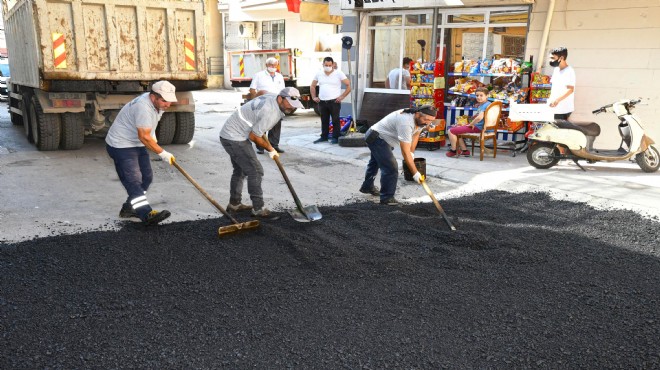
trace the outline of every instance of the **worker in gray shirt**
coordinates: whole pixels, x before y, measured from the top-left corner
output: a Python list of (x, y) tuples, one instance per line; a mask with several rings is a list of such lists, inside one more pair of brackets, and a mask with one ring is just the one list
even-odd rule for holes
[[(229, 154), (233, 168), (230, 184), (230, 201), (226, 209), (232, 212), (252, 210), (252, 216), (266, 218), (272, 217), (270, 212), (264, 205), (261, 181), (264, 174), (263, 168), (252, 148), (251, 142), (267, 150), (270, 158), (274, 159), (279, 155), (269, 142), (262, 137), (265, 133), (274, 127), (286, 114), (303, 107), (300, 101), (300, 93), (296, 88), (286, 87), (277, 94), (267, 94), (259, 96), (239, 108), (228, 118), (220, 132), (220, 141), (225, 150)], [(248, 192), (252, 201), (252, 206), (241, 203), (242, 197), (243, 182), (247, 176)]]

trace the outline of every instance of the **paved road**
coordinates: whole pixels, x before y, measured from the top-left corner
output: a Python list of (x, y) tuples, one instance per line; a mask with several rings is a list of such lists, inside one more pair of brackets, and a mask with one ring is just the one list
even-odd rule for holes
[[(77, 151), (39, 152), (23, 138), (22, 126), (12, 126), (6, 110), (2, 109), (0, 119), (0, 241), (12, 242), (44, 236), (100, 229), (115, 229), (123, 225), (117, 215), (125, 194), (100, 138), (88, 137), (83, 148)], [(482, 163), (476, 158), (447, 159), (444, 149), (433, 151), (419, 149), (416, 157), (426, 157), (430, 185), (440, 199), (496, 189), (518, 192), (532, 190), (549, 192), (560, 198), (586, 202), (595, 206), (630, 209), (657, 219), (660, 215), (660, 179), (658, 174), (645, 174), (633, 163), (609, 163), (586, 165), (586, 172), (569, 163), (562, 163), (551, 170), (536, 170), (528, 165), (523, 155), (512, 156), (507, 151), (500, 152), (497, 158), (487, 157)], [(286, 150), (281, 159), (303, 204), (340, 205), (348, 202), (376, 200), (356, 192), (360, 185), (369, 153), (367, 148), (345, 148), (329, 144), (311, 144), (320, 131), (320, 119), (311, 111), (303, 111), (285, 119), (281, 146)], [(197, 106), (195, 138), (189, 145), (170, 145), (166, 149), (173, 153), (181, 165), (222, 204), (227, 204), (231, 165), (218, 140), (218, 133), (224, 121), (240, 104), (240, 93), (226, 90), (208, 90), (194, 93)], [(219, 213), (173, 168), (153, 157), (155, 180), (148, 195), (155, 209), (168, 209), (174, 214), (168, 222), (217, 217)], [(260, 157), (265, 170), (264, 189), (267, 206), (278, 210), (291, 208), (295, 206), (286, 186), (274, 163), (265, 155)], [(420, 186), (400, 178), (397, 197), (410, 202), (430, 201)]]

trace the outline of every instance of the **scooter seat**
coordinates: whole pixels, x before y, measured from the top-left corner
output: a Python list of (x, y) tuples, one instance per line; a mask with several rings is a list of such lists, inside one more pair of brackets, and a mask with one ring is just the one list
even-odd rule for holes
[(555, 120), (555, 124), (560, 128), (565, 129), (572, 129), (577, 130), (581, 132), (587, 136), (594, 136), (594, 137), (599, 135), (601, 131), (600, 127), (597, 123), (593, 122), (570, 122), (566, 120)]

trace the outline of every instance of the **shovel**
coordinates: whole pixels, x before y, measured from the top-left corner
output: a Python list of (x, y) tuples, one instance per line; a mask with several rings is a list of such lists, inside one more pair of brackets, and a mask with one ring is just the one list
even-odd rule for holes
[(233, 217), (205, 191), (175, 160), (172, 164), (208, 199), (221, 213), (229, 218), (233, 223), (232, 225), (219, 227), (218, 232), (219, 236), (223, 236), (237, 232), (256, 228), (260, 226), (260, 222), (257, 220), (253, 220), (241, 223), (240, 223)]
[(424, 178), (421, 179), (421, 184), (429, 196), (432, 200), (440, 214), (444, 219), (452, 231), (456, 231), (456, 228), (451, 222), (441, 206), (433, 193), (427, 184)]
[[(287, 211), (293, 218), (295, 220), (299, 222), (307, 222), (320, 220), (322, 216), (317, 206), (315, 205), (304, 207), (298, 197), (282, 165), (277, 155), (274, 159), (290, 191), (293, 197), (297, 207), (296, 209), (288, 210)], [(267, 137), (264, 133), (263, 138), (267, 143), (268, 141)]]

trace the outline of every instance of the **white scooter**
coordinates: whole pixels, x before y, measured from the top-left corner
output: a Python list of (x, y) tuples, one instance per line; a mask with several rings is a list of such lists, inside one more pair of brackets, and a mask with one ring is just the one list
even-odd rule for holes
[(646, 135), (638, 117), (631, 113), (636, 104), (640, 103), (640, 100), (622, 100), (594, 110), (593, 114), (608, 112), (614, 113), (620, 120), (618, 129), (622, 139), (620, 147), (615, 150), (599, 150), (593, 149), (593, 142), (600, 133), (600, 126), (596, 123), (573, 123), (563, 120), (556, 120), (552, 122), (543, 122), (540, 127), (529, 137), (530, 143), (526, 158), (531, 165), (542, 170), (555, 166), (560, 159), (572, 159), (583, 171), (584, 169), (577, 160), (585, 160), (589, 163), (604, 161), (635, 160), (643, 172), (656, 172), (660, 167), (660, 155), (651, 138)]

